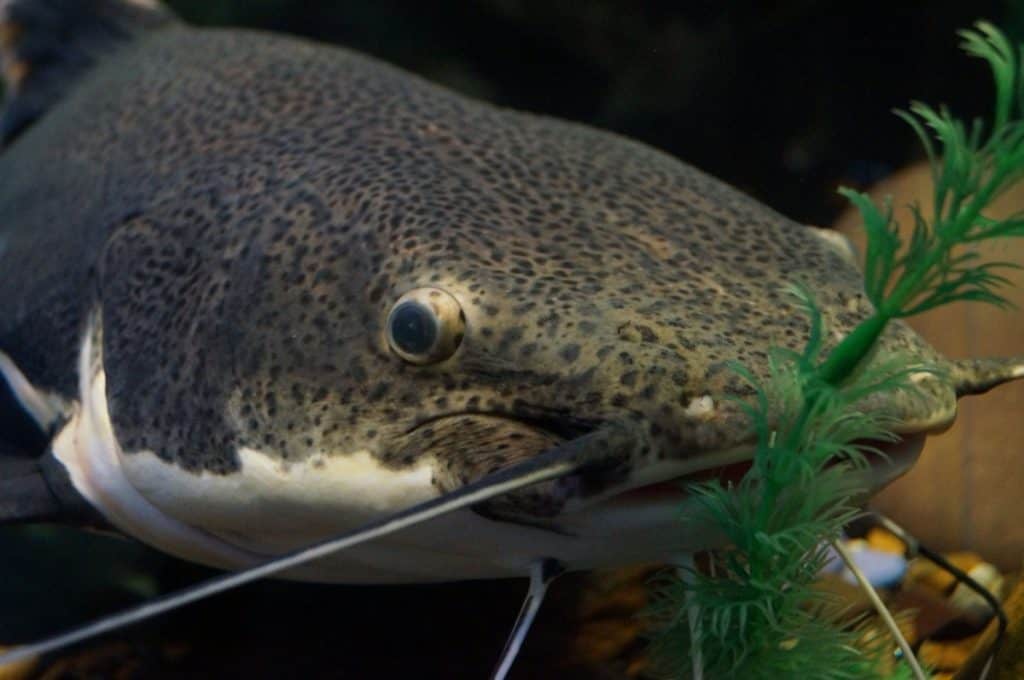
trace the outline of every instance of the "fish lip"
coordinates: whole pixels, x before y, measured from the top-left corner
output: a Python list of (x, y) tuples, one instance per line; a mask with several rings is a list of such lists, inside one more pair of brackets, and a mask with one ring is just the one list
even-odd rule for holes
[[(707, 474), (719, 470), (729, 470), (727, 481), (736, 482), (752, 468), (754, 457), (754, 446), (748, 445), (696, 457), (691, 465), (686, 465), (687, 461), (682, 461), (681, 473), (666, 478), (629, 484), (622, 488), (608, 491), (592, 498), (582, 499), (582, 503), (566, 512), (599, 512), (604, 506), (612, 510), (617, 505), (641, 505), (652, 502), (662, 502), (668, 499), (684, 500), (689, 494), (687, 486), (717, 479), (722, 480), (724, 476)], [(873, 494), (909, 469), (918, 458), (928, 432), (915, 432), (899, 436), (897, 441), (877, 441), (863, 442), (870, 449), (863, 451), (868, 463), (868, 493)], [(709, 464), (700, 464), (704, 460), (708, 460)]]

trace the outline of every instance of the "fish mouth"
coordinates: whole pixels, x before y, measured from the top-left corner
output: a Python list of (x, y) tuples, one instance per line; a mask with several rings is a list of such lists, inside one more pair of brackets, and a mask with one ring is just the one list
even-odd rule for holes
[[(464, 411), (434, 416), (416, 423), (408, 432), (414, 434), (432, 426), (460, 425), (459, 419), (472, 419), (548, 437), (547, 446), (537, 439), (524, 439), (518, 455), (521, 461), (577, 439), (602, 427), (618, 424), (629, 429), (637, 441), (620, 452), (594, 452), (592, 459), (598, 461), (554, 482), (534, 488), (526, 496), (529, 502), (518, 502), (510, 497), (477, 509), (481, 514), (508, 521), (550, 523), (559, 530), (576, 533), (581, 524), (587, 525), (584, 534), (600, 525), (614, 527), (635, 522), (666, 522), (665, 518), (678, 516), (680, 505), (692, 496), (688, 486), (717, 479), (722, 484), (736, 484), (752, 469), (755, 447), (749, 442), (729, 449), (686, 456), (659, 456), (641, 420), (619, 417), (600, 420), (569, 417), (564, 413), (545, 413), (536, 411), (528, 413), (501, 411)], [(850, 472), (864, 477), (857, 485), (871, 495), (907, 471), (919, 457), (927, 432), (905, 434), (893, 441), (859, 441), (868, 465)]]

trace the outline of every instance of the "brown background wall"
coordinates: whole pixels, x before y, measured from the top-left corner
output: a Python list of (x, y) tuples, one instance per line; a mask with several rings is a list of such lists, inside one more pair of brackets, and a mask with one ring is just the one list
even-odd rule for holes
[[(958, 420), (948, 432), (929, 439), (919, 463), (906, 475), (877, 496), (873, 506), (909, 527), (921, 540), (945, 550), (970, 548), (1006, 569), (1020, 569), (1024, 555), (1024, 381), (1000, 387), (986, 394), (961, 400)], [(910, 324), (943, 353), (951, 357), (1007, 356), (1024, 353), (1024, 272), (1008, 272), (1015, 285), (1004, 293), (1018, 308), (1005, 311), (990, 305), (962, 303), (935, 310), (910, 320)], [(920, 163), (894, 175), (871, 190), (875, 196), (893, 195), (898, 206), (915, 200), (930, 205), (931, 181), (927, 166)], [(985, 247), (987, 258), (1024, 264), (1024, 242), (1015, 238)], [(1003, 216), (1024, 209), (1024, 186), (1000, 199), (991, 216)], [(863, 253), (863, 240), (857, 213), (846, 212), (835, 225), (854, 240)], [(911, 224), (907, 209), (898, 213), (904, 229)]]

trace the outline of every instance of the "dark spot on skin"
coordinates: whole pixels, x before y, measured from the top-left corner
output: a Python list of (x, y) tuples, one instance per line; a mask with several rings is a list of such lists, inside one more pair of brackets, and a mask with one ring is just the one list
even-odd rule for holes
[(635, 327), (640, 334), (641, 340), (646, 343), (653, 343), (657, 342), (657, 336), (652, 329), (648, 326), (640, 324), (636, 324)]
[(562, 347), (559, 352), (559, 356), (568, 363), (574, 363), (579, 356), (580, 352), (580, 346), (577, 344), (570, 344)]
[(382, 381), (374, 384), (367, 394), (366, 396), (368, 400), (372, 402), (381, 400), (387, 395), (390, 390), (390, 383)]
[(523, 327), (516, 327), (508, 328), (502, 333), (497, 350), (501, 353), (507, 352), (512, 345), (518, 342), (522, 339), (524, 332)]

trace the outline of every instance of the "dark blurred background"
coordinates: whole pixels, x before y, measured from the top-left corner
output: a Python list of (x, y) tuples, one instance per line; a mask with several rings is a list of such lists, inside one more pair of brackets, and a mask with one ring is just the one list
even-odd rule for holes
[[(1024, 38), (1024, 3), (1014, 0), (886, 2), (594, 0), (305, 0), (171, 0), (168, 4), (194, 25), (247, 27), (286, 32), (366, 52), (471, 95), (503, 105), (586, 122), (646, 141), (734, 184), (797, 220), (827, 226), (845, 206), (834, 191), (841, 184), (863, 188), (919, 157), (917, 142), (890, 110), (914, 99), (949, 104), (959, 115), (979, 115), (991, 100), (988, 72), (958, 51), (956, 31), (983, 17), (996, 22), (1018, 40)], [(48, 677), (168, 677), (486, 677), (513, 620), (524, 583), (505, 583), (393, 588), (353, 588), (264, 582), (202, 604), (48, 663)], [(131, 544), (40, 530), (0, 530), (0, 644), (19, 641), (208, 575)], [(578, 630), (572, 622), (586, 598), (579, 578), (559, 585), (527, 647), (517, 677), (624, 677), (640, 642), (625, 642), (596, 656), (618, 654), (617, 661), (564, 667)], [(634, 632), (630, 605), (614, 609), (595, 646)]]
[(744, 189), (792, 217), (810, 223), (827, 224), (844, 205), (833, 190), (839, 183), (861, 185), (880, 178), (918, 153), (915, 141), (890, 111), (915, 99), (947, 103), (964, 116), (976, 114), (990, 101), (990, 84), (984, 65), (962, 56), (955, 32), (982, 17), (994, 21), (1016, 37), (1024, 35), (1024, 4), (1018, 0), (961, 0), (829, 2), (824, 1), (514, 0), (172, 0), (169, 4), (194, 24), (243, 26), (292, 33), (366, 52), (473, 96), (503, 105), (590, 123), (648, 142)]

